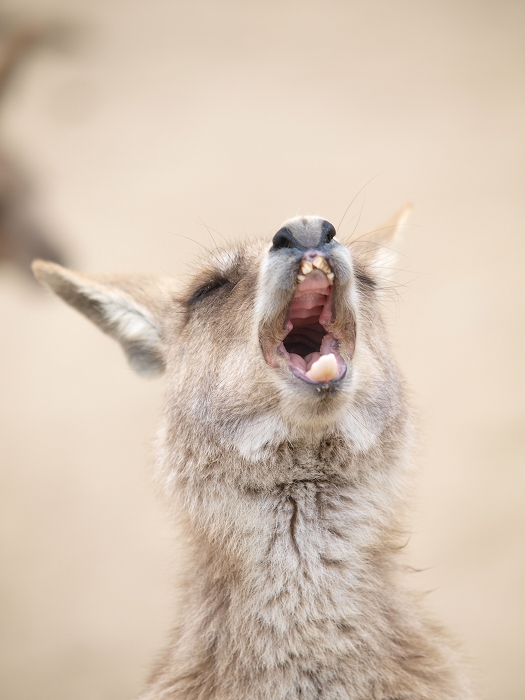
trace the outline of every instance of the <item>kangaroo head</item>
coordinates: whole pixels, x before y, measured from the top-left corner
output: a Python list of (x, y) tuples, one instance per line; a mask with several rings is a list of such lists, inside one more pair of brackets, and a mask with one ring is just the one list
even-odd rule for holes
[(407, 208), (388, 225), (347, 245), (337, 239), (334, 227), (319, 217), (299, 217), (286, 222), (271, 240), (244, 243), (213, 254), (189, 283), (183, 286), (169, 278), (139, 275), (86, 276), (49, 262), (35, 261), (32, 268), (38, 279), (120, 342), (132, 367), (144, 377), (166, 372), (168, 387), (167, 409), (181, 428), (188, 428), (199, 441), (215, 440), (251, 454), (270, 442), (342, 430), (358, 449), (371, 445), (390, 415), (399, 411), (400, 395), (399, 381), (389, 354), (378, 308), (380, 258), (408, 213)]

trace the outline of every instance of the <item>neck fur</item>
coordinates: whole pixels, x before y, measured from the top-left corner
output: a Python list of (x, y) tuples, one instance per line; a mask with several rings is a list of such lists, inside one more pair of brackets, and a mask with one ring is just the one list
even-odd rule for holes
[[(361, 454), (349, 452), (347, 442), (341, 435), (296, 444), (285, 442), (274, 447), (261, 461), (248, 461), (234, 451), (214, 453), (209, 445), (188, 446), (164, 466), (171, 499), (175, 499), (177, 513), (188, 536), (191, 554), (176, 643), (161, 668), (172, 670), (164, 675), (160, 670), (155, 682), (166, 684), (166, 698), (238, 698), (245, 696), (231, 688), (246, 678), (255, 678), (253, 669), (260, 669), (260, 691), (252, 690), (251, 698), (285, 699), (288, 688), (303, 682), (321, 662), (327, 678), (351, 658), (358, 666), (375, 655), (379, 662), (380, 639), (396, 617), (400, 594), (396, 582), (397, 520), (406, 469), (399, 433), (407, 429), (400, 424), (379, 439), (375, 448)], [(229, 690), (215, 696), (210, 688), (223, 686)], [(303, 665), (305, 676), (301, 682), (296, 677)], [(280, 676), (290, 674), (289, 682)], [(310, 693), (303, 697), (321, 697)]]

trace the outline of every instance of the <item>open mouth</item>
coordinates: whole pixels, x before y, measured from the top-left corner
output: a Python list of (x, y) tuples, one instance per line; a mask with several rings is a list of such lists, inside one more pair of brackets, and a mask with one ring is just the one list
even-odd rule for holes
[(339, 341), (329, 330), (332, 319), (332, 298), (335, 276), (328, 262), (324, 257), (307, 253), (303, 259), (297, 279), (297, 285), (289, 309), (288, 319), (285, 326), (286, 335), (275, 351), (287, 360), (290, 369), (296, 376), (309, 383), (325, 384), (342, 379), (346, 372), (346, 365), (338, 351)]

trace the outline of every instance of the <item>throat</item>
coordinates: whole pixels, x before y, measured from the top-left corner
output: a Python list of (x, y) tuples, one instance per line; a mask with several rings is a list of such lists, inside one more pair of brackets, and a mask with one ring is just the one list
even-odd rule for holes
[(271, 579), (282, 577), (280, 586), (307, 588), (311, 586), (316, 596), (324, 594), (320, 582), (329, 578), (333, 585), (335, 577), (344, 579), (345, 575), (355, 564), (356, 548), (352, 533), (351, 520), (344, 512), (345, 504), (340, 490), (324, 480), (301, 480), (280, 486), (274, 497), (274, 520), (266, 535), (265, 561), (261, 562), (267, 569), (267, 574)]

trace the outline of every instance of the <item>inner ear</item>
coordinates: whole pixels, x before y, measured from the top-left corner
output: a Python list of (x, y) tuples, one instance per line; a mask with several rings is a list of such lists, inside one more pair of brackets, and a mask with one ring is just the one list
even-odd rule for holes
[(131, 367), (142, 376), (149, 377), (161, 374), (165, 368), (165, 346), (164, 335), (165, 317), (169, 310), (172, 291), (169, 283), (159, 278), (141, 275), (88, 276), (67, 269), (53, 263), (42, 261), (35, 261), (32, 266), (34, 274), (38, 280), (95, 323), (104, 332), (114, 338), (120, 343), (126, 354)]

